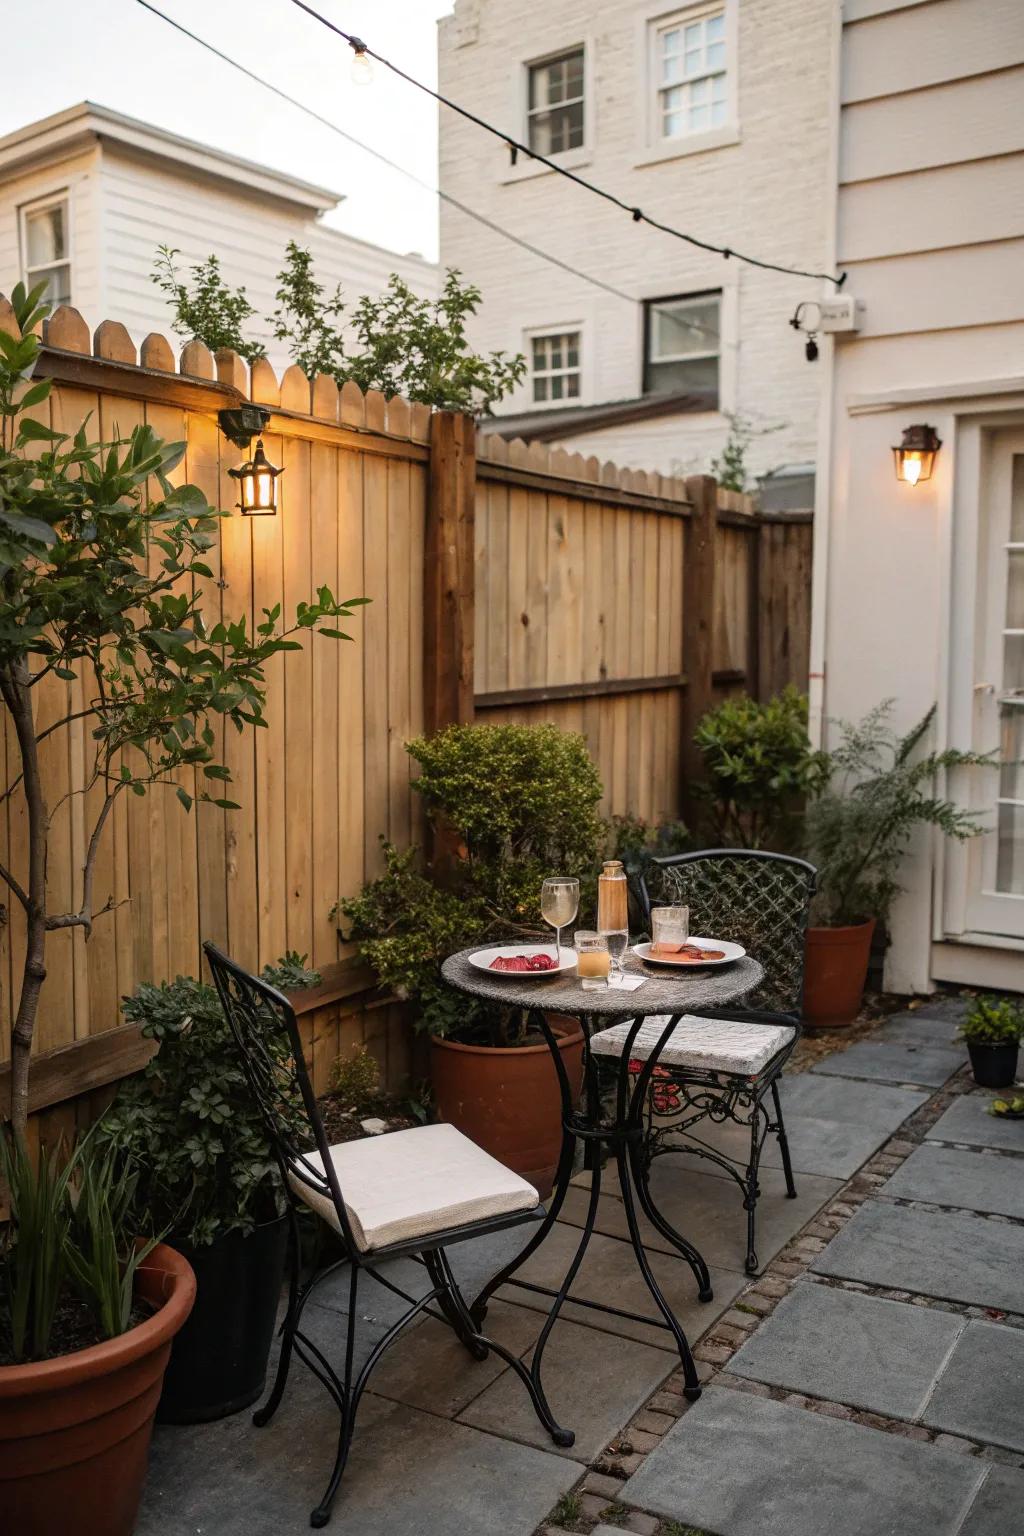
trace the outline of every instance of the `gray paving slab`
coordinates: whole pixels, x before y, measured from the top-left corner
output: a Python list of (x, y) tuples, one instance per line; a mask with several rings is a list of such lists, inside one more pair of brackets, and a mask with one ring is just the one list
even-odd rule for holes
[(1012, 1536), (1021, 1529), (1024, 1506), (1024, 1472), (996, 1465), (990, 1469), (958, 1536)]
[(913, 1152), (882, 1188), (880, 1194), (1024, 1219), (1024, 1164), (1016, 1159), (981, 1149), (969, 1150), (926, 1142)]
[(864, 1204), (811, 1265), (816, 1272), (971, 1304), (1024, 1312), (1024, 1228), (964, 1212), (928, 1211), (872, 1200)]
[(806, 1281), (797, 1284), (733, 1357), (727, 1369), (735, 1374), (895, 1417), (911, 1419), (918, 1417), (966, 1324), (961, 1317), (937, 1309), (916, 1307)]
[(808, 1072), (784, 1076), (781, 1087), (787, 1125), (792, 1114), (876, 1128), (891, 1135), (930, 1095), (920, 1089), (899, 1087), (880, 1082), (837, 1081), (829, 1076)]
[[(960, 1338), (924, 1412), (923, 1422), (938, 1428), (1017, 1451), (1024, 1451), (1024, 1330), (973, 1320)], [(1024, 1526), (1024, 1504), (1019, 1512)]]
[[(676, 1229), (693, 1241), (708, 1263), (742, 1271), (746, 1253), (746, 1220), (742, 1192), (731, 1179), (716, 1177), (699, 1170), (693, 1158), (672, 1156), (657, 1159), (652, 1170), (651, 1189), (657, 1208)], [(840, 1180), (801, 1175), (796, 1199), (787, 1199), (782, 1171), (765, 1169), (757, 1215), (757, 1250), (762, 1266), (841, 1188)], [(629, 1239), (625, 1211), (614, 1180), (615, 1195), (601, 1195), (596, 1230), (623, 1240)], [(580, 1228), (584, 1222), (589, 1199), (588, 1189), (577, 1187), (570, 1190), (559, 1218)], [(645, 1249), (672, 1254), (677, 1250), (640, 1214), (640, 1223)]]
[[(447, 1417), (455, 1417), (509, 1367), (499, 1354), (491, 1353), (485, 1361), (475, 1361), (446, 1324), (428, 1317), (395, 1342), (374, 1373), (372, 1381), (374, 1394)], [(544, 1317), (537, 1311), (495, 1300), (489, 1308), (486, 1324), (486, 1334), (518, 1356), (526, 1352), (538, 1335)]]
[(946, 1111), (926, 1134), (926, 1139), (947, 1141), (1024, 1153), (1024, 1120), (1005, 1120), (987, 1113), (989, 1104), (1000, 1095), (993, 1091), (981, 1091), (957, 1096)]
[[(332, 1529), (367, 1536), (431, 1536), (450, 1531), (466, 1536), (526, 1536), (584, 1470), (579, 1463), (368, 1395), (362, 1405), (351, 1457), (334, 1510)], [(306, 1536), (309, 1512), (321, 1494), (334, 1457), (338, 1416), (322, 1388), (315, 1409), (302, 1416), (284, 1405), (270, 1426), (256, 1431), (247, 1413), (214, 1425), (156, 1431), (149, 1476), (136, 1536), (195, 1536), (196, 1531), (225, 1536)]]
[[(658, 1317), (656, 1306), (640, 1273), (631, 1244), (595, 1232), (573, 1286), (574, 1294), (648, 1317)], [(657, 1281), (692, 1344), (729, 1305), (748, 1280), (743, 1273), (710, 1264), (714, 1301), (701, 1304), (697, 1299), (697, 1285), (689, 1266), (680, 1258), (657, 1252), (648, 1256)], [(582, 1235), (578, 1228), (558, 1222), (536, 1253), (523, 1265), (516, 1278), (557, 1290), (565, 1277)], [(568, 1301), (560, 1314), (588, 1328), (642, 1341), (675, 1357), (675, 1346), (670, 1334), (662, 1329), (588, 1309)], [(550, 1298), (507, 1285), (498, 1295), (516, 1304), (545, 1311), (550, 1309)]]
[(914, 1010), (915, 1016), (957, 1020), (965, 1016), (974, 999), (956, 994), (937, 993), (923, 1001), (918, 1009)]
[(827, 1057), (812, 1068), (814, 1074), (878, 1080), (894, 1084), (911, 1083), (934, 1087), (941, 1086), (964, 1063), (960, 1051), (941, 1046), (909, 1042), (894, 1042), (865, 1039)]
[(623, 1487), (622, 1501), (722, 1536), (873, 1536), (955, 1536), (986, 1471), (972, 1459), (858, 1425), (829, 1418), (806, 1410), (723, 1388), (709, 1388)]
[(872, 1036), (873, 1040), (885, 1042), (935, 1046), (958, 1051), (963, 1059), (967, 1058), (966, 1046), (957, 1036), (959, 1022), (958, 1018), (943, 1016), (938, 1017), (921, 1012), (893, 1014)]
[[(661, 1350), (633, 1340), (560, 1321), (550, 1336), (544, 1357), (543, 1378), (550, 1406), (558, 1422), (575, 1432), (577, 1442), (563, 1455), (589, 1461), (596, 1457), (678, 1363)], [(552, 1444), (537, 1420), (521, 1382), (508, 1371), (469, 1405), (457, 1422), (546, 1449)], [(532, 1529), (521, 1522), (514, 1529), (524, 1531)]]

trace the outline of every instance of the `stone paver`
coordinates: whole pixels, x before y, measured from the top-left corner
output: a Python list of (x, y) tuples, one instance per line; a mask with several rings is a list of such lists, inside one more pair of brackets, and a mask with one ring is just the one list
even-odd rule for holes
[[(368, 1395), (363, 1403), (351, 1457), (333, 1515), (333, 1529), (370, 1536), (437, 1536), (438, 1532), (457, 1531), (462, 1536), (499, 1536), (531, 1531), (583, 1471), (570, 1460)], [(316, 1400), (303, 1411), (287, 1398), (270, 1426), (256, 1432), (247, 1413), (214, 1424), (156, 1432), (150, 1474), (136, 1536), (196, 1536), (197, 1531), (219, 1536), (306, 1536), (309, 1512), (323, 1491), (336, 1449), (337, 1413), (324, 1390), (318, 1386)]]
[[(374, 1393), (448, 1418), (457, 1415), (508, 1368), (503, 1358), (492, 1352), (485, 1361), (475, 1361), (447, 1325), (428, 1317), (418, 1326), (413, 1326), (401, 1346), (389, 1351), (371, 1378)], [(489, 1307), (485, 1328), (488, 1335), (518, 1356), (524, 1354), (536, 1338), (544, 1319), (538, 1312), (496, 1300)]]
[(957, 1097), (927, 1134), (926, 1139), (947, 1141), (1024, 1153), (1024, 1122), (1001, 1119), (987, 1112), (990, 1102), (1000, 1095), (994, 1091), (981, 1091)]
[(963, 1057), (959, 1051), (937, 1045), (902, 1042), (889, 1042), (867, 1038), (818, 1062), (811, 1070), (816, 1074), (879, 1080), (895, 1084), (910, 1083), (939, 1088), (962, 1065)]
[[(699, 1171), (695, 1158), (672, 1155), (657, 1159), (651, 1173), (651, 1190), (657, 1208), (676, 1229), (693, 1240), (708, 1263), (742, 1271), (746, 1254), (746, 1220), (742, 1193), (734, 1182)], [(787, 1200), (782, 1172), (765, 1168), (757, 1214), (757, 1251), (763, 1265), (840, 1189), (840, 1180), (804, 1175), (799, 1179), (797, 1199)], [(597, 1230), (623, 1240), (629, 1239), (622, 1200), (610, 1194), (600, 1199)], [(570, 1189), (560, 1219), (582, 1227), (588, 1206), (588, 1191), (584, 1188)], [(677, 1250), (639, 1213), (645, 1248), (672, 1254)], [(617, 1196), (618, 1181), (612, 1182)]]
[(812, 1268), (820, 1273), (982, 1306), (1021, 1311), (1024, 1307), (1024, 1228), (961, 1212), (927, 1211), (869, 1200), (813, 1262)]
[(733, 1357), (727, 1369), (733, 1373), (893, 1417), (914, 1418), (921, 1412), (954, 1344), (965, 1328), (964, 1319), (937, 1309), (921, 1308), (805, 1281), (800, 1282)]
[[(572, 1289), (576, 1294), (651, 1318), (660, 1316), (640, 1272), (631, 1245), (595, 1232)], [(690, 1267), (680, 1258), (661, 1253), (650, 1254), (651, 1269), (691, 1343), (696, 1341), (728, 1307), (747, 1281), (745, 1274), (710, 1265), (714, 1300), (703, 1304), (697, 1300), (697, 1285)], [(578, 1228), (558, 1222), (538, 1251), (524, 1264), (517, 1277), (531, 1283), (557, 1288), (565, 1277), (582, 1234)], [(560, 1315), (605, 1335), (616, 1334), (648, 1343), (661, 1350), (676, 1355), (672, 1336), (663, 1329), (583, 1308), (568, 1301)], [(551, 1304), (550, 1298), (508, 1285), (498, 1295), (521, 1306), (548, 1311)]]
[[(960, 1338), (923, 1414), (924, 1422), (947, 1431), (1024, 1452), (1024, 1331), (973, 1320)], [(1024, 1504), (1020, 1508), (1021, 1523), (1024, 1527)]]
[(989, 1472), (958, 1536), (1009, 1536), (1020, 1529), (1022, 1512), (1024, 1508), (1024, 1472), (1002, 1467), (993, 1467)]
[[(639, 1342), (561, 1321), (551, 1333), (544, 1358), (544, 1383), (552, 1411), (560, 1424), (576, 1433), (576, 1445), (561, 1454), (579, 1460), (593, 1460), (672, 1370), (673, 1360), (663, 1351)], [(459, 1422), (550, 1450), (552, 1442), (538, 1421), (521, 1382), (507, 1371), (460, 1415)]]
[(967, 1150), (925, 1143), (915, 1150), (879, 1191), (885, 1195), (1024, 1219), (1024, 1162), (980, 1150)]
[(705, 1528), (722, 1536), (870, 1536), (955, 1536), (984, 1476), (984, 1468), (969, 1458), (771, 1400), (712, 1386), (687, 1413), (623, 1488), (623, 1500), (677, 1521)]
[(782, 1098), (788, 1128), (791, 1116), (796, 1115), (871, 1127), (890, 1135), (919, 1107), (927, 1101), (929, 1094), (919, 1089), (899, 1087), (880, 1082), (838, 1082), (826, 1075), (808, 1072), (785, 1077), (782, 1082)]
[(933, 1045), (959, 1051), (964, 1060), (967, 1056), (966, 1046), (957, 1036), (959, 1019), (935, 1017), (919, 1011), (895, 1014), (875, 1032), (872, 1038), (878, 1042)]

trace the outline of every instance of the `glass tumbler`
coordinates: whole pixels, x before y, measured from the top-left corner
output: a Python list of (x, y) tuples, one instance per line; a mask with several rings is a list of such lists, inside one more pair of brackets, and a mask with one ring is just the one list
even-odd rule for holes
[(593, 990), (607, 988), (611, 961), (606, 936), (590, 931), (578, 930), (573, 938), (577, 956), (577, 970), (583, 990)]
[(685, 944), (689, 935), (689, 908), (685, 906), (664, 906), (651, 908), (652, 950), (657, 953), (670, 953)]

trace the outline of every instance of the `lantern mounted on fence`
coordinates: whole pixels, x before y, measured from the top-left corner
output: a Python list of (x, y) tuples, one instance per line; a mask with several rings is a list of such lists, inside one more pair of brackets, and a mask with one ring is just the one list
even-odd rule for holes
[(278, 511), (276, 479), (283, 471), (268, 460), (264, 450), (261, 434), (270, 418), (270, 410), (253, 404), (218, 412), (218, 420), (221, 430), (236, 446), (248, 449), (253, 437), (257, 437), (256, 449), (251, 458), (236, 468), (229, 469), (228, 474), (239, 482), (240, 506), (243, 515), (273, 515)]
[(897, 479), (912, 486), (931, 478), (937, 454), (942, 445), (934, 427), (924, 424), (916, 424), (904, 429), (900, 445), (893, 447), (893, 452)]

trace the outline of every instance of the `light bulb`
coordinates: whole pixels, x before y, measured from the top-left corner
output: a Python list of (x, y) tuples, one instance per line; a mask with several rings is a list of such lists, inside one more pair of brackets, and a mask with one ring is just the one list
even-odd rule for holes
[(922, 468), (922, 460), (920, 455), (908, 454), (904, 457), (903, 468), (903, 477), (906, 483), (916, 485), (920, 477)]
[(355, 47), (353, 51), (350, 72), (352, 83), (358, 86), (367, 86), (373, 83), (374, 75), (372, 63), (365, 47)]

